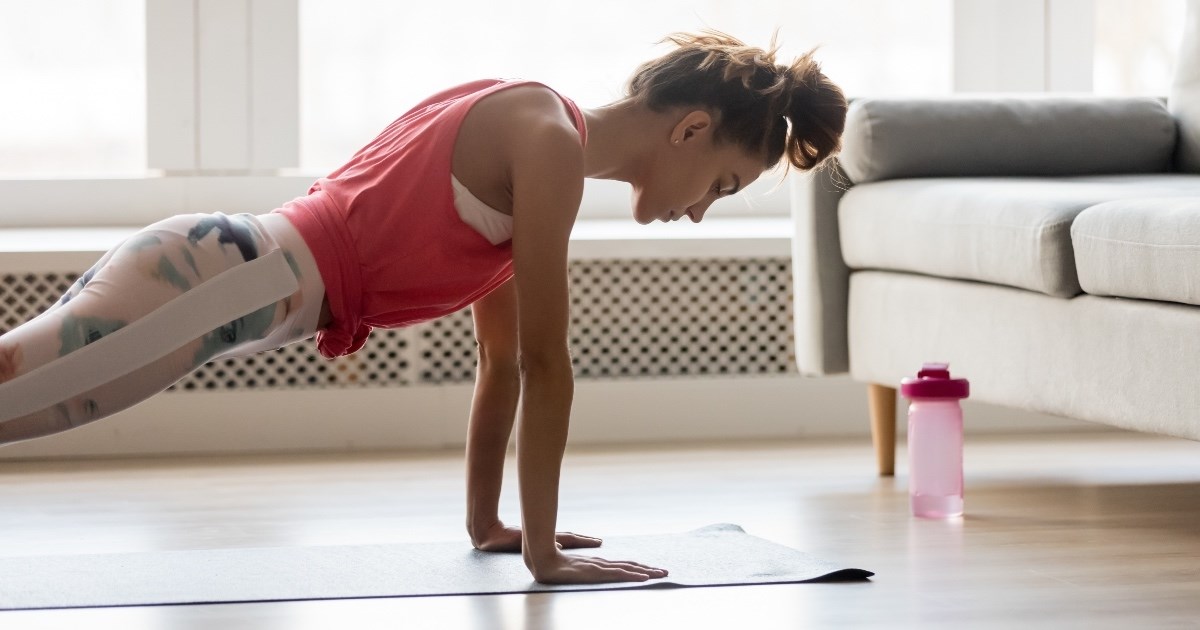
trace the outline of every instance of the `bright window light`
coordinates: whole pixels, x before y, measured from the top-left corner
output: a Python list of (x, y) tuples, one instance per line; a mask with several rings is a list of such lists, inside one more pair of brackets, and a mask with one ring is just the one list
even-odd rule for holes
[(1095, 0), (1095, 18), (1094, 90), (1096, 94), (1167, 96), (1183, 31), (1185, 0)]
[(951, 0), (877, 0), (825, 1), (709, 0), (700, 2), (625, 0), (592, 3), (534, 0), (509, 2), (403, 3), (390, 0), (300, 0), (301, 42), (301, 165), (305, 170), (324, 171), (339, 165), (395, 118), (424, 97), (452, 85), (487, 77), (517, 77), (542, 81), (589, 108), (619, 99), (626, 79), (640, 63), (669, 49), (654, 45), (670, 32), (710, 27), (725, 31), (755, 45), (765, 46), (778, 26), (783, 45), (782, 58), (789, 59), (816, 45), (825, 72), (851, 95), (927, 95), (951, 92)]
[(89, 177), (144, 173), (146, 165), (145, 42), (145, 0), (0, 0), (0, 74), (4, 96), (0, 100), (0, 178)]

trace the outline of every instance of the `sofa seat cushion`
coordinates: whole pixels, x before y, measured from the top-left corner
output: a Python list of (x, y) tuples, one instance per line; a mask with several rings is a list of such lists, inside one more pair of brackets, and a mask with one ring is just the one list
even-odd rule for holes
[(1074, 221), (1071, 232), (1079, 281), (1083, 292), (1095, 295), (1146, 299), (1200, 305), (1200, 194), (1193, 198), (1133, 199), (1103, 203), (1084, 210)]
[(839, 233), (844, 261), (853, 269), (874, 269), (913, 272), (942, 277), (981, 281), (1031, 290), (1059, 297), (1070, 297), (1081, 293), (1071, 241), (1071, 223), (1082, 210), (1106, 201), (1152, 197), (1200, 197), (1200, 176), (1179, 174), (1046, 178), (930, 178), (891, 180), (852, 186), (839, 203)]

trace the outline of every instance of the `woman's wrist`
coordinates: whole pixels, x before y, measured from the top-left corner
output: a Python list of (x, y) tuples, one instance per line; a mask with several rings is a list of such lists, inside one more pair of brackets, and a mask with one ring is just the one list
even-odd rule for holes
[(490, 513), (469, 514), (466, 523), (468, 532), (473, 539), (484, 536), (490, 530), (497, 527), (503, 527), (503, 523), (495, 512)]
[(538, 567), (546, 568), (557, 562), (562, 552), (557, 545), (530, 548), (528, 544), (523, 540), (522, 549), (522, 556), (527, 567), (536, 576)]

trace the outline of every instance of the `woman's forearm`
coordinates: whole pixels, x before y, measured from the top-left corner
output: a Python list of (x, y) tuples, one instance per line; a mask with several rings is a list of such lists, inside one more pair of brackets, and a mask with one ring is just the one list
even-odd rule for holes
[(526, 564), (537, 577), (536, 565), (541, 561), (557, 555), (555, 537), (560, 469), (568, 434), (570, 411), (573, 395), (573, 378), (569, 356), (528, 366), (522, 372), (522, 395), (521, 416), (517, 431), (517, 452), (522, 518), (522, 548)]
[(493, 365), (481, 359), (477, 375), (468, 428), (466, 453), (467, 465), (467, 528), (474, 541), (475, 535), (498, 519), (498, 507), (501, 491), (505, 459), (513, 425), (520, 392), (520, 378), (515, 364)]

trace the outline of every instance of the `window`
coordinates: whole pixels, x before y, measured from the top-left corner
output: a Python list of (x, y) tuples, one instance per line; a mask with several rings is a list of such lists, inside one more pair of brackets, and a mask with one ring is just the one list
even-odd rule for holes
[(1096, 94), (1167, 96), (1183, 31), (1185, 5), (1184, 0), (1095, 0), (1095, 15), (1094, 90)]
[(589, 108), (620, 98), (625, 80), (638, 64), (669, 49), (654, 44), (670, 32), (712, 26), (764, 47), (776, 27), (781, 28), (782, 56), (786, 60), (816, 45), (825, 72), (851, 94), (923, 95), (948, 93), (951, 88), (951, 0), (858, 0), (851, 2), (765, 0), (684, 2), (678, 1), (613, 0), (599, 4), (554, 1), (458, 2), (450, 14), (445, 3), (400, 3), (389, 0), (300, 0), (301, 168), (321, 172), (334, 168), (404, 111), (429, 94), (459, 83), (486, 77), (517, 77), (543, 81)]
[(0, 75), (4, 82), (4, 98), (0, 100), (0, 178), (68, 177), (143, 174), (146, 166), (145, 95), (145, 0), (0, 0)]
[[(669, 49), (656, 43), (671, 31), (715, 27), (762, 46), (779, 27), (784, 61), (816, 45), (824, 70), (852, 96), (936, 96), (958, 91), (1094, 91), (1099, 94), (1167, 94), (1182, 29), (1185, 0), (690, 0), (611, 0), (606, 3), (516, 0), (502, 2), (412, 3), (381, 0), (0, 0), (0, 72), (5, 98), (0, 100), (0, 191), (15, 209), (0, 213), (0, 226), (140, 223), (175, 213), (212, 210), (262, 211), (337, 166), (419, 99), (446, 86), (481, 77), (520, 77), (543, 81), (591, 108), (619, 98), (626, 79), (638, 64)], [(766, 175), (745, 194), (720, 202), (752, 215), (787, 215), (787, 187)], [(628, 216), (628, 186), (589, 180), (581, 209), (582, 216)]]

